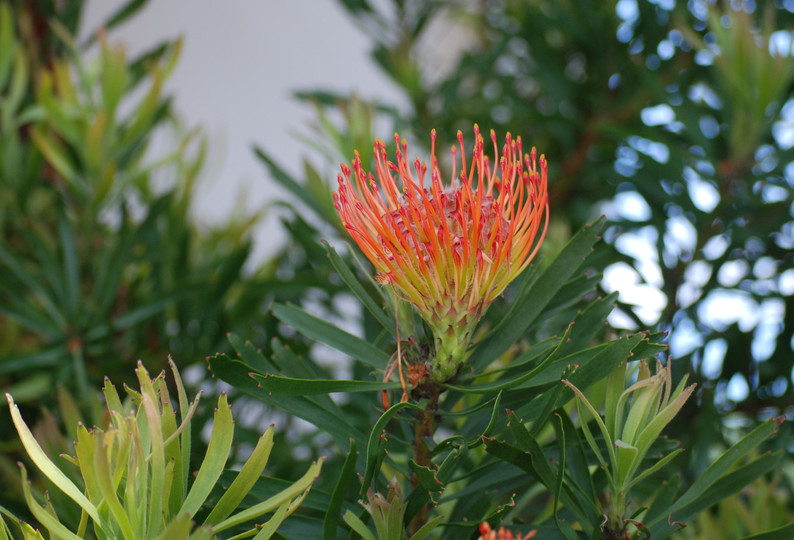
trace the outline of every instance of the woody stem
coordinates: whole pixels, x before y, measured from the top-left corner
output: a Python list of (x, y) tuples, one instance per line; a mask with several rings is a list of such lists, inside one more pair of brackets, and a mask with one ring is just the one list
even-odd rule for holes
[[(423, 411), (419, 413), (415, 427), (414, 456), (414, 462), (421, 467), (430, 467), (432, 454), (431, 448), (436, 427), (436, 415), (440, 390), (439, 386), (433, 383), (429, 383), (429, 389), (430, 397)], [(428, 521), (430, 502), (429, 496), (428, 499), (410, 522), (409, 527), (409, 535), (413, 535), (418, 530)], [(416, 473), (412, 473), (411, 482), (414, 489), (419, 483), (419, 479)]]

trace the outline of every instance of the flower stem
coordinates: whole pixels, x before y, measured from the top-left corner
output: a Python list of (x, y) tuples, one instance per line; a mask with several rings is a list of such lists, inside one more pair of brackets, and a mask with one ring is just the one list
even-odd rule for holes
[[(427, 387), (429, 398), (423, 411), (419, 413), (415, 427), (414, 456), (414, 461), (418, 466), (431, 468), (431, 448), (436, 427), (436, 415), (440, 390), (439, 386), (431, 382)], [(422, 506), (409, 524), (409, 535), (413, 535), (418, 530), (428, 521), (430, 506), (430, 500)], [(412, 473), (411, 480), (412, 485), (415, 489), (419, 484), (419, 479), (416, 473)]]

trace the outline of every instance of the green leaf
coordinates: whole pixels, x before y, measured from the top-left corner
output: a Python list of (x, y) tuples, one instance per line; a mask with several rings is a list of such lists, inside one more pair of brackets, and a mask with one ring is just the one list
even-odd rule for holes
[(308, 490), (320, 473), (322, 466), (322, 460), (313, 463), (301, 478), (277, 494), (230, 517), (213, 527), (213, 531), (219, 532), (253, 519), (278, 507)]
[(85, 494), (92, 500), (101, 501), (103, 497), (102, 492), (97, 476), (97, 472), (95, 464), (95, 454), (97, 450), (97, 444), (98, 438), (92, 435), (84, 425), (78, 427), (76, 435), (77, 445), (75, 445), (75, 454), (78, 462), (83, 483), (85, 486)]
[(441, 515), (436, 517), (429, 521), (417, 530), (410, 538), (410, 540), (423, 540), (431, 532), (444, 520), (445, 516)]
[(298, 182), (292, 177), (271, 158), (265, 151), (260, 148), (255, 146), (253, 149), (255, 154), (264, 164), (267, 168), (273, 180), (274, 180), (291, 194), (311, 209), (319, 216), (327, 217), (326, 209), (319, 205), (309, 194), (303, 185)]
[(17, 406), (10, 395), (6, 394), (12, 419), (25, 449), (31, 459), (41, 471), (48, 478), (62, 491), (79, 505), (94, 521), (99, 528), (107, 530), (104, 522), (101, 518), (95, 506), (87, 499), (83, 493), (47, 456), (31, 433), (21, 416)]
[(131, 0), (116, 10), (110, 18), (105, 22), (104, 27), (108, 30), (120, 24), (131, 17), (147, 4), (148, 0)]
[[(778, 425), (774, 419), (769, 419), (757, 427), (719, 456), (695, 481), (692, 485), (675, 503), (668, 511), (672, 513), (686, 507), (701, 498), (706, 491), (718, 480), (724, 475), (741, 459), (776, 432)], [(650, 526), (656, 522), (650, 522), (646, 524)], [(663, 515), (656, 519), (661, 521)]]
[(359, 299), (364, 307), (370, 312), (381, 325), (396, 338), (396, 322), (393, 314), (387, 314), (382, 308), (369, 294), (345, 262), (338, 254), (335, 249), (323, 240), (330, 262), (342, 280)]
[(262, 389), (274, 395), (295, 396), (318, 394), (325, 394), (333, 392), (365, 392), (401, 388), (401, 383), (395, 382), (357, 381), (336, 380), (330, 379), (299, 379), (284, 377), (268, 374), (261, 375), (253, 372), (250, 376), (259, 383)]
[[(198, 405), (200, 394), (196, 396), (193, 404), (189, 406), (189, 402), (180, 373), (172, 359), (169, 356), (169, 366), (172, 372), (177, 390), (177, 395), (179, 406), (182, 430), (180, 436), (181, 456), (175, 465), (175, 477), (177, 483), (172, 491), (172, 506), (179, 506), (187, 493), (188, 478), (190, 473), (191, 444), (192, 428), (190, 420)], [(171, 515), (178, 513), (174, 508)]]
[(122, 98), (127, 87), (129, 76), (127, 69), (126, 55), (123, 48), (116, 46), (110, 46), (106, 43), (102, 43), (101, 87), (103, 100), (103, 106), (108, 117), (112, 120), (115, 115), (116, 107)]
[[(124, 509), (118, 497), (110, 463), (108, 459), (107, 445), (102, 436), (97, 442), (100, 443), (94, 454), (94, 458), (93, 463), (87, 465), (95, 467), (97, 482), (102, 495), (101, 501), (108, 506), (125, 539), (130, 540), (135, 540), (135, 536), (132, 529), (129, 518)], [(95, 431), (95, 440), (98, 438)]]
[(197, 512), (217, 482), (223, 470), (229, 455), (233, 438), (234, 426), (231, 410), (225, 393), (221, 393), (213, 419), (213, 427), (206, 453), (195, 480), (180, 509), (179, 513), (186, 512), (192, 516)]
[(605, 400), (605, 410), (604, 419), (607, 429), (612, 440), (616, 440), (618, 429), (617, 422), (623, 420), (622, 418), (618, 419), (616, 413), (617, 407), (620, 397), (623, 392), (625, 387), (626, 361), (621, 361), (617, 368), (610, 373), (607, 379), (607, 386)]
[[(47, 348), (43, 348), (35, 353), (18, 356), (10, 356), (4, 357), (0, 363), (0, 374), (7, 373), (12, 373), (16, 371), (28, 370), (34, 368), (51, 366), (59, 364), (64, 358), (68, 358), (69, 354), (66, 344), (56, 344), (55, 346)], [(3, 313), (2, 307), (0, 313)]]
[(746, 537), (740, 540), (789, 540), (794, 537), (794, 522), (773, 530), (758, 534), (754, 534)]
[(4, 90), (11, 67), (13, 61), (18, 47), (15, 34), (11, 9), (9, 5), (4, 3), (0, 7), (0, 90)]
[(355, 437), (357, 444), (364, 444), (365, 436), (361, 431), (349, 423), (345, 416), (335, 404), (331, 403), (332, 407), (324, 406), (307, 397), (287, 396), (272, 396), (260, 388), (256, 382), (249, 375), (250, 371), (243, 362), (232, 359), (225, 355), (217, 355), (210, 358), (210, 365), (212, 370), (216, 375), (236, 388), (260, 400), (310, 422), (332, 435), (339, 444), (347, 444), (350, 437)]
[(601, 217), (592, 224), (580, 230), (568, 243), (549, 266), (544, 270), (533, 284), (522, 302), (518, 302), (511, 307), (500, 324), (495, 327), (491, 334), (476, 346), (469, 360), (476, 369), (488, 364), (508, 350), (527, 330), (535, 320), (543, 311), (559, 289), (568, 281), (592, 250), (593, 245), (598, 241), (606, 223), (605, 218)]
[(323, 523), (323, 540), (336, 540), (337, 536), (337, 531), (343, 503), (350, 484), (355, 475), (355, 468), (358, 458), (358, 453), (356, 449), (355, 440), (351, 438), (350, 443), (350, 448), (341, 470), (326, 511)]
[(353, 531), (359, 535), (365, 540), (377, 540), (372, 533), (362, 521), (349, 510), (347, 510), (343, 517), (343, 519)]
[(385, 369), (389, 361), (389, 357), (386, 353), (367, 342), (340, 329), (334, 325), (311, 315), (301, 309), (291, 305), (275, 304), (272, 311), (276, 317), (288, 324), (307, 337), (329, 346), (372, 367), (379, 369)]
[(565, 440), (566, 458), (566, 472), (570, 479), (578, 488), (576, 492), (580, 494), (579, 500), (585, 505), (589, 505), (595, 520), (600, 511), (596, 502), (597, 494), (591, 475), (584, 445), (572, 421), (565, 410), (561, 408), (555, 411), (555, 415), (559, 418), (559, 426), (555, 425), (555, 429), (561, 430), (564, 437), (558, 435), (558, 440)]
[(31, 138), (41, 153), (52, 167), (79, 193), (85, 193), (86, 188), (79, 176), (76, 168), (74, 164), (67, 154), (62, 144), (46, 134), (41, 130), (34, 127), (30, 132)]
[(0, 263), (4, 263), (6, 267), (22, 284), (28, 288), (41, 305), (60, 331), (64, 333), (68, 325), (66, 319), (48, 291), (23, 267), (13, 254), (0, 245)]
[[(563, 383), (573, 390), (577, 397), (576, 404), (581, 426), (587, 441), (600, 463), (604, 467), (611, 484), (614, 480), (609, 473), (609, 465), (617, 466), (617, 458), (615, 453), (614, 442), (604, 424), (600, 415), (580, 390), (574, 386), (567, 380), (563, 380)], [(589, 427), (589, 423), (591, 418), (595, 420), (603, 436), (607, 449), (609, 457), (609, 462), (604, 458), (594, 437)], [(586, 410), (588, 415), (583, 414)]]
[(263, 525), (258, 533), (254, 536), (253, 540), (269, 540), (283, 521), (297, 509), (305, 498), (309, 491), (308, 489), (299, 496), (292, 500), (285, 501), (277, 510), (271, 518)]
[(80, 287), (80, 276), (77, 251), (74, 234), (71, 225), (62, 208), (59, 208), (57, 212), (59, 238), (63, 255), (63, 263), (66, 298), (66, 308), (70, 318), (74, 320), (77, 316), (79, 311)]
[(437, 472), (432, 470), (428, 467), (419, 465), (411, 459), (409, 462), (410, 469), (414, 474), (422, 488), (431, 493), (438, 493), (444, 491), (444, 484), (437, 478)]
[[(567, 340), (573, 325), (569, 325), (562, 337), (557, 343), (555, 349), (536, 365), (532, 369), (519, 372), (512, 378), (501, 379), (491, 382), (480, 384), (471, 384), (464, 386), (457, 386), (447, 385), (448, 388), (464, 393), (488, 393), (507, 390), (518, 386), (528, 381), (532, 381), (539, 374), (558, 357), (560, 351)], [(485, 373), (486, 377), (489, 372)]]
[(263, 374), (268, 372), (277, 370), (277, 367), (270, 361), (248, 341), (245, 341), (235, 334), (229, 333), (226, 337), (242, 361), (251, 369)]
[(675, 474), (667, 478), (656, 484), (655, 496), (648, 512), (643, 519), (647, 523), (655, 522), (658, 517), (662, 516), (666, 518), (669, 515), (667, 511), (672, 505), (679, 490), (681, 479), (681, 474)]
[(473, 440), (467, 443), (469, 448), (475, 448), (483, 444), (483, 438), (488, 436), (495, 425), (498, 417), (502, 395), (502, 391), (500, 391), (494, 400), (491, 416), (487, 425), (482, 431), (482, 433)]
[[(647, 424), (637, 437), (637, 444), (641, 457), (649, 449), (651, 445), (658, 437), (665, 426), (667, 426), (678, 413), (694, 390), (696, 386), (694, 383), (682, 391), (655, 416), (652, 421)], [(685, 384), (686, 378), (684, 378), (680, 384)]]
[[(487, 452), (506, 462), (510, 463), (527, 472), (542, 483), (548, 489), (553, 492), (557, 481), (557, 476), (549, 465), (549, 461), (533, 437), (529, 450), (525, 452), (514, 446), (502, 441), (492, 440), (484, 441)], [(587, 530), (594, 525), (588, 517), (586, 512), (578, 503), (572, 493), (569, 486), (563, 483), (559, 497), (563, 504), (582, 525)]]
[(737, 492), (761, 476), (775, 469), (779, 464), (780, 459), (783, 450), (770, 454), (765, 454), (745, 465), (741, 466), (722, 476), (715, 482), (701, 493), (698, 498), (682, 505), (679, 500), (666, 512), (668, 522), (662, 521), (657, 519), (655, 525), (651, 526), (651, 537), (655, 539), (665, 538), (676, 531), (667, 524), (669, 522), (685, 521), (715, 504), (721, 500)]
[(273, 445), (274, 427), (272, 424), (259, 439), (255, 448), (232, 483), (217, 503), (213, 506), (212, 510), (205, 520), (204, 524), (214, 525), (227, 518), (240, 504), (253, 487), (264, 470), (269, 458)]
[(554, 426), (558, 439), (558, 444), (560, 456), (557, 474), (557, 479), (553, 488), (554, 500), (552, 509), (554, 521), (558, 528), (563, 530), (558, 515), (558, 510), (560, 495), (562, 490), (565, 473), (566, 463), (566, 447), (565, 432), (562, 425), (562, 420), (559, 414), (555, 414), (555, 418), (559, 421)]
[[(582, 362), (578, 362), (578, 367), (570, 374), (569, 381), (581, 390), (586, 389), (593, 384), (608, 377), (619, 364), (631, 356), (634, 349), (644, 338), (644, 334), (635, 334), (619, 338), (604, 345), (588, 349), (596, 353), (589, 358), (584, 358)], [(566, 391), (557, 403), (561, 405), (573, 397), (571, 391)]]
[(679, 454), (685, 450), (682, 448), (678, 448), (662, 458), (652, 465), (643, 470), (640, 474), (635, 476), (632, 480), (626, 487), (627, 490), (646, 477), (649, 476), (659, 470), (672, 460)]
[[(153, 389), (146, 389), (141, 385), (141, 405), (146, 417), (150, 443), (150, 450), (149, 459), (151, 475), (150, 495), (148, 507), (149, 518), (148, 523), (148, 535), (158, 534), (164, 526), (163, 519), (165, 503), (163, 496), (165, 492), (166, 476), (166, 469), (163, 432), (159, 408), (157, 404), (157, 397), (152, 398)], [(144, 372), (140, 368), (139, 373)], [(213, 432), (217, 426), (213, 426)]]
[(125, 330), (134, 326), (164, 311), (170, 305), (188, 295), (190, 291), (186, 289), (173, 292), (150, 303), (135, 308), (112, 320), (112, 328), (115, 330)]
[(34, 516), (50, 533), (53, 537), (66, 540), (81, 540), (81, 537), (76, 535), (70, 531), (62, 524), (50, 513), (42, 508), (36, 500), (32, 496), (26, 470), (24, 466), (20, 466), (23, 494), (29, 508)]
[[(606, 377), (611, 369), (606, 368), (614, 363), (609, 361), (605, 364), (599, 360), (611, 358), (605, 348), (621, 348), (635, 346), (644, 335), (639, 334), (632, 337), (629, 344), (617, 340), (608, 344), (582, 350), (583, 345), (590, 342), (595, 334), (603, 329), (603, 320), (612, 308), (613, 295), (592, 302), (567, 328), (562, 337), (558, 339), (556, 348), (532, 369), (516, 371), (511, 379), (506, 377), (488, 383), (449, 387), (464, 393), (486, 393), (502, 390), (537, 387), (557, 381), (570, 364), (581, 364), (576, 370), (583, 370), (587, 375), (578, 377), (592, 383), (599, 379), (594, 376)], [(572, 353), (582, 355), (582, 357), (574, 359)]]
[(366, 461), (365, 472), (362, 482), (360, 494), (366, 493), (376, 472), (376, 466), (379, 462), (378, 455), (379, 442), (385, 432), (385, 428), (388, 423), (397, 412), (404, 408), (411, 408), (422, 412), (422, 407), (409, 402), (399, 402), (392, 406), (382, 414), (371, 430), (367, 445), (365, 457)]
[(180, 514), (172, 520), (162, 532), (157, 536), (155, 540), (166, 540), (187, 539), (193, 526), (192, 518), (187, 514)]

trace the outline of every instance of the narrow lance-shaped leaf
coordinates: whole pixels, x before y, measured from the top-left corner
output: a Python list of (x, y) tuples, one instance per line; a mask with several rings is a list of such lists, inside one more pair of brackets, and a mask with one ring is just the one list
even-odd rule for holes
[(682, 448), (678, 448), (662, 458), (652, 465), (644, 470), (638, 475), (634, 476), (634, 470), (631, 474), (634, 478), (626, 485), (625, 489), (628, 490), (643, 479), (659, 470), (672, 460), (679, 454), (685, 450)]
[(309, 338), (314, 339), (377, 369), (385, 369), (389, 360), (388, 355), (368, 342), (350, 334), (329, 323), (311, 315), (296, 306), (275, 304), (272, 311), (276, 317), (288, 324)]
[[(696, 388), (696, 383), (682, 390), (675, 391), (678, 395), (659, 412), (656, 416), (640, 433), (637, 438), (637, 446), (642, 456), (648, 450), (653, 442), (678, 413)], [(679, 388), (685, 385), (687, 379), (684, 377), (680, 383)]]
[(321, 460), (313, 463), (302, 477), (291, 485), (275, 495), (230, 517), (213, 527), (214, 532), (220, 532), (234, 526), (259, 516), (270, 511), (307, 490), (313, 483), (321, 471), (323, 461)]
[(298, 379), (267, 374), (263, 376), (252, 372), (251, 377), (261, 385), (262, 389), (274, 395), (299, 396), (317, 394), (325, 394), (333, 392), (346, 392), (350, 393), (359, 392), (375, 391), (401, 388), (401, 384), (397, 382), (390, 383), (386, 382), (349, 380), (310, 379)]
[(370, 530), (367, 527), (355, 514), (349, 510), (347, 510), (343, 517), (344, 521), (359, 535), (365, 540), (377, 540)]
[(366, 456), (366, 465), (364, 477), (360, 494), (365, 494), (375, 473), (375, 465), (377, 461), (378, 445), (381, 435), (386, 426), (391, 419), (400, 409), (407, 408), (411, 408), (421, 411), (421, 407), (415, 404), (408, 402), (399, 402), (392, 406), (382, 414), (371, 430), (367, 445)]
[(643, 425), (650, 411), (656, 412), (662, 391), (663, 381), (658, 377), (654, 377), (648, 380), (652, 383), (645, 387), (640, 391), (635, 392), (632, 401), (628, 416), (624, 425), (620, 439), (633, 446), (636, 441), (636, 435)]
[(118, 525), (123, 535), (126, 540), (135, 540), (130, 521), (118, 497), (116, 490), (108, 457), (108, 445), (112, 445), (111, 441), (112, 437), (110, 433), (103, 437), (103, 434), (95, 434), (95, 438), (98, 442), (93, 461), (90, 465), (95, 467), (96, 471), (97, 482), (101, 491), (103, 503), (107, 505), (115, 521)]
[(160, 415), (158, 408), (148, 392), (142, 390), (142, 405), (148, 425), (150, 440), (150, 453), (149, 457), (151, 470), (151, 482), (149, 504), (149, 535), (158, 534), (164, 525), (163, 512), (165, 502), (163, 498), (165, 483), (165, 466), (164, 443)]
[[(726, 473), (742, 458), (777, 431), (778, 423), (783, 421), (783, 417), (776, 420), (771, 418), (757, 427), (733, 445), (716, 459), (695, 481), (692, 485), (675, 503), (669, 510), (669, 514), (691, 503), (699, 497), (713, 484)], [(666, 516), (661, 516), (655, 521), (659, 521)]]
[(644, 379), (640, 379), (628, 388), (624, 390), (617, 402), (616, 410), (614, 414), (615, 422), (615, 434), (616, 440), (625, 438), (624, 434), (623, 421), (625, 407), (631, 394), (636, 392), (654, 383), (654, 381), (645, 377)]
[(577, 397), (577, 410), (578, 410), (582, 428), (588, 442), (601, 463), (604, 467), (610, 483), (614, 483), (614, 479), (609, 472), (608, 464), (601, 453), (595, 440), (588, 426), (588, 420), (582, 412), (586, 410), (590, 416), (594, 418), (605, 440), (611, 463), (617, 463), (613, 441), (610, 436), (600, 416), (581, 391), (566, 380), (561, 381), (574, 391)]
[(6, 394), (12, 419), (25, 449), (30, 458), (42, 472), (48, 478), (62, 491), (84, 509), (100, 528), (105, 529), (104, 522), (101, 518), (96, 508), (85, 496), (82, 492), (48, 457), (35, 439), (20, 415), (18, 408), (10, 395)]
[(330, 262), (339, 275), (342, 280), (360, 300), (362, 304), (392, 336), (396, 337), (396, 323), (394, 317), (387, 314), (367, 292), (344, 261), (338, 254), (334, 248), (324, 242)]
[(274, 514), (262, 527), (258, 533), (254, 536), (253, 540), (267, 540), (271, 538), (283, 521), (293, 513), (301, 504), (309, 492), (310, 487), (304, 491), (301, 495), (292, 500), (288, 500), (283, 503)]
[(175, 472), (177, 483), (176, 487), (173, 491), (172, 499), (176, 505), (182, 500), (187, 492), (187, 486), (189, 474), (191, 450), (191, 442), (192, 432), (190, 419), (197, 408), (199, 399), (201, 395), (201, 390), (197, 395), (191, 407), (188, 406), (189, 401), (178, 369), (172, 359), (169, 357), (169, 365), (173, 375), (177, 390), (177, 395), (182, 422), (180, 438), (181, 456), (180, 460), (175, 464)]
[(592, 250), (592, 246), (599, 240), (601, 232), (607, 221), (602, 217), (593, 223), (579, 231), (566, 245), (551, 264), (546, 268), (533, 284), (523, 303), (512, 306), (500, 325), (494, 328), (488, 337), (477, 345), (468, 361), (476, 367), (489, 363), (500, 356), (511, 347), (542, 312), (554, 295), (568, 280)]
[(273, 445), (274, 428), (272, 424), (259, 439), (255, 448), (232, 483), (221, 498), (215, 505), (205, 520), (204, 524), (215, 524), (227, 518), (238, 506), (253, 487), (264, 470), (269, 458)]
[(225, 466), (231, 447), (234, 429), (234, 425), (231, 412), (231, 408), (228, 403), (226, 394), (222, 393), (219, 397), (213, 420), (213, 427), (206, 453), (198, 472), (196, 478), (179, 511), (194, 515), (203, 503), (216, 483)]
[(24, 466), (20, 466), (22, 482), (23, 495), (29, 508), (35, 517), (50, 533), (54, 537), (66, 540), (81, 540), (81, 537), (76, 535), (70, 531), (53, 516), (41, 507), (37, 501), (32, 496), (29, 483), (27, 477), (27, 473)]
[(622, 361), (618, 368), (612, 371), (607, 380), (607, 386), (605, 402), (605, 424), (609, 433), (613, 441), (619, 438), (617, 426), (618, 422), (622, 422), (622, 418), (619, 418), (617, 414), (617, 405), (624, 388), (626, 372), (626, 361)]
[[(85, 492), (90, 500), (102, 501), (102, 494), (96, 474), (96, 470), (94, 454), (97, 450), (97, 438), (88, 432), (86, 426), (80, 425), (77, 430), (77, 443), (75, 446), (75, 453), (85, 488)], [(94, 431), (97, 432), (98, 428)]]
[(333, 491), (325, 516), (323, 524), (323, 540), (336, 540), (337, 534), (337, 528), (343, 503), (352, 478), (355, 476), (355, 467), (358, 460), (358, 453), (356, 449), (355, 439), (350, 439), (350, 448)]

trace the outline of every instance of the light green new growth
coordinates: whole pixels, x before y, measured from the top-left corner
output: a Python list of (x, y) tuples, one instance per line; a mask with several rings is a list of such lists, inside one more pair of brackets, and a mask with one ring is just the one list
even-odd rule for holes
[[(626, 371), (625, 362), (611, 374), (607, 382), (605, 414), (603, 418), (580, 390), (567, 380), (561, 381), (574, 391), (577, 399), (577, 408), (585, 438), (603, 467), (610, 485), (610, 497), (606, 510), (607, 528), (613, 531), (623, 531), (627, 516), (627, 497), (630, 489), (640, 481), (664, 466), (684, 449), (680, 448), (661, 458), (653, 465), (639, 469), (652, 444), (680, 410), (695, 389), (695, 384), (685, 387), (687, 379), (686, 375), (673, 391), (671, 366), (658, 363), (655, 375), (651, 376), (648, 365), (641, 361), (637, 381), (624, 390)], [(594, 419), (606, 444), (608, 456), (603, 455), (595, 438), (588, 425)]]
[[(200, 526), (195, 528), (194, 517), (208, 499), (226, 465), (233, 439), (234, 423), (226, 395), (220, 394), (214, 416), (208, 449), (193, 483), (189, 482), (191, 422), (199, 401), (199, 395), (189, 405), (179, 373), (174, 364), (170, 364), (177, 389), (180, 417), (179, 423), (162, 373), (152, 380), (140, 362), (136, 371), (140, 385), (140, 393), (125, 387), (130, 399), (124, 405), (112, 384), (107, 380), (103, 388), (109, 420), (103, 429), (78, 425), (74, 456), (64, 456), (68, 461), (77, 465), (84, 491), (47, 456), (22, 418), (11, 396), (6, 394), (14, 424), (30, 458), (45, 476), (80, 507), (82, 514), (78, 530), (73, 531), (60, 521), (49, 505), (42, 507), (33, 497), (24, 466), (20, 465), (23, 491), (30, 510), (53, 538), (79, 539), (83, 538), (139, 540), (150, 539), (199, 540), (272, 512), (273, 516), (265, 524), (243, 531), (240, 536), (263, 540), (271, 537), (279, 526), (302, 502), (320, 471), (323, 462), (313, 463), (303, 477), (277, 494), (258, 504), (234, 513), (262, 474), (273, 446), (273, 425), (265, 432), (241, 471)], [(43, 538), (24, 522), (18, 525), (25, 539)], [(0, 529), (0, 540), (11, 537), (7, 529)]]

